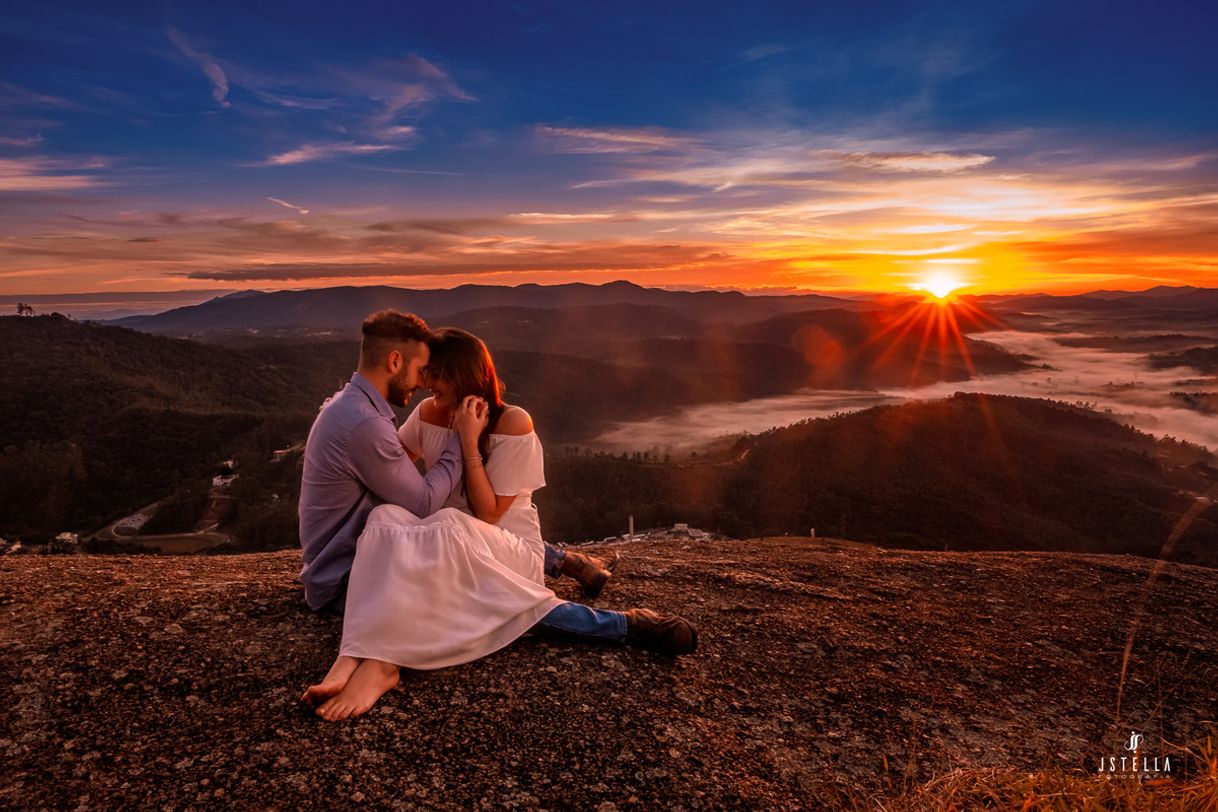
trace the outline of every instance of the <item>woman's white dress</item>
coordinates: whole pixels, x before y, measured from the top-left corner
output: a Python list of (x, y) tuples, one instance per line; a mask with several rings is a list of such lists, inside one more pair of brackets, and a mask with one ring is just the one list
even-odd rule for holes
[[(340, 654), (375, 659), (414, 669), (434, 669), (469, 662), (496, 651), (514, 641), (561, 602), (544, 584), (544, 550), (536, 511), (530, 493), (545, 484), (541, 444), (534, 432), (522, 436), (491, 434), (485, 470), (496, 494), (517, 498), (495, 526), (471, 516), (462, 486), (435, 515), (420, 519), (401, 507), (384, 504), (373, 509), (360, 536), (349, 581)], [(422, 456), (428, 468), (437, 460), (451, 431), (421, 421), (416, 407), (398, 433), (408, 450)]]

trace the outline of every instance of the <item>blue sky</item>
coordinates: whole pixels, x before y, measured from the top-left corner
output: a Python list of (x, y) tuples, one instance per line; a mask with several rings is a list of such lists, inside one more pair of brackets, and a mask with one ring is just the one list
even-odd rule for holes
[(633, 279), (645, 284), (885, 290), (915, 282), (938, 262), (980, 289), (1123, 287), (1203, 280), (1218, 269), (1204, 223), (1212, 216), (1218, 133), (1218, 62), (1212, 42), (1218, 9), (1213, 3), (720, 3), (680, 4), (489, 2), (464, 4), (21, 3), (0, 24), (0, 292), (305, 286), (357, 281), (433, 287), (459, 283)]

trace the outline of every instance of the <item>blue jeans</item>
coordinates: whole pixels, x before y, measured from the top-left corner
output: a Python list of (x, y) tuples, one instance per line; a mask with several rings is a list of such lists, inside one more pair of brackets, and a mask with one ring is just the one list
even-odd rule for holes
[(566, 552), (555, 547), (547, 542), (543, 542), (544, 546), (544, 565), (543, 567), (545, 576), (558, 579), (561, 575), (561, 566), (566, 556)]
[[(574, 641), (620, 643), (625, 641), (627, 625), (626, 617), (622, 612), (595, 609), (579, 603), (565, 602), (552, 610), (531, 629), (546, 638)], [(561, 567), (566, 555), (565, 551), (544, 543), (544, 574), (555, 579), (561, 576)]]
[(627, 631), (627, 622), (625, 614), (619, 611), (595, 609), (579, 603), (564, 602), (553, 609), (532, 627), (532, 631), (545, 638), (570, 641), (610, 643), (625, 643)]

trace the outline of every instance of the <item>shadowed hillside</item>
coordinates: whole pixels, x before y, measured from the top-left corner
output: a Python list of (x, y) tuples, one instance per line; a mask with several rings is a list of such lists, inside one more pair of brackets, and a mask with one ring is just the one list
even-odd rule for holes
[(183, 484), (210, 478), (222, 459), (245, 447), (267, 455), (308, 430), (320, 391), (301, 399), (300, 385), (289, 370), (269, 366), (242, 352), (118, 328), (83, 324), (55, 315), (30, 318), (0, 317), (0, 362), (6, 374), (0, 412), (0, 533), (52, 533), (75, 528), (94, 528)]
[[(186, 559), (34, 556), (0, 558), (0, 697), (1, 807), (332, 808), (367, 804), (374, 808), (776, 809), (875, 808), (878, 801), (957, 769), (1005, 768), (1023, 778), (1043, 770), (1093, 777), (1100, 758), (1119, 755), (1131, 729), (1146, 734), (1145, 753), (1172, 755), (1174, 780), (1204, 780), (1203, 767), (1169, 746), (1203, 742), (1218, 712), (1218, 571), (1169, 563), (1150, 591), (1130, 660), (1121, 716), (1115, 714), (1123, 649), (1152, 564), (1137, 558), (1057, 554), (901, 552), (825, 540), (775, 539), (762, 541), (624, 545), (618, 574), (598, 604), (610, 609), (641, 605), (685, 615), (700, 628), (698, 653), (672, 662), (638, 650), (552, 644), (526, 638), (476, 663), (432, 672), (409, 672), (368, 716), (337, 725), (322, 722), (295, 704), (302, 688), (325, 672), (337, 648), (342, 622), (308, 614), (296, 583), (297, 552)], [(1019, 808), (1024, 797), (1014, 790), (1005, 808)]]
[[(198, 494), (222, 460), (236, 457), (246, 471), (265, 462), (273, 450), (302, 442), (321, 402), (350, 379), (358, 353), (357, 339), (321, 341), (252, 340), (248, 334), (228, 335), (220, 346), (49, 316), (0, 318), (0, 352), (8, 382), (0, 398), (0, 533), (53, 535), (66, 529), (91, 531), (169, 493)], [(957, 353), (921, 363), (905, 341), (884, 363), (868, 340), (870, 316), (837, 309), (796, 313), (779, 323), (765, 321), (743, 330), (701, 324), (668, 307), (621, 304), (558, 310), (513, 308), (476, 311), (467, 325), (487, 334), (511, 400), (530, 410), (549, 444), (590, 441), (617, 421), (647, 419), (687, 406), (788, 394), (806, 386), (864, 387), (886, 383), (967, 378), (970, 374)], [(1027, 365), (1007, 353), (989, 351), (982, 342), (970, 342), (978, 372), (1016, 371)], [(293, 493), (295, 485), (287, 484), (260, 492), (256, 511), (272, 510), (288, 521), (287, 509), (264, 500)], [(223, 301), (235, 306), (259, 300), (262, 294), (234, 294)], [(809, 329), (828, 338), (832, 346), (807, 342)], [(641, 297), (667, 293), (628, 286)], [(356, 335), (359, 318), (345, 327)]]
[[(1202, 449), (1154, 439), (1090, 410), (1034, 399), (959, 393), (951, 399), (879, 407), (851, 414), (815, 420), (744, 439), (720, 457), (660, 465), (633, 459), (556, 457), (549, 460), (547, 487), (535, 496), (547, 531), (555, 539), (577, 539), (622, 533), (631, 514), (641, 528), (681, 521), (734, 536), (818, 532), (898, 546), (961, 550), (998, 549), (1065, 550), (1156, 555), (1180, 515), (1218, 481), (1213, 458)], [(1218, 508), (1210, 507), (1189, 529), (1176, 549), (1178, 560), (1218, 565)]]

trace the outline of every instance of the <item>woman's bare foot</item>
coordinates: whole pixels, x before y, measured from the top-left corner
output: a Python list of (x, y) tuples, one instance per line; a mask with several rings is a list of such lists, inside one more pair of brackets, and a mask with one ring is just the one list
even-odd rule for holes
[(336, 721), (361, 715), (369, 710), (379, 698), (398, 684), (400, 677), (400, 667), (387, 662), (371, 659), (363, 659), (359, 664), (343, 689), (336, 695), (317, 708), (316, 714), (329, 721)]
[(321, 702), (335, 696), (346, 686), (352, 675), (356, 670), (361, 660), (350, 656), (340, 655), (336, 659), (331, 668), (321, 682), (306, 689), (299, 701), (315, 707)]

